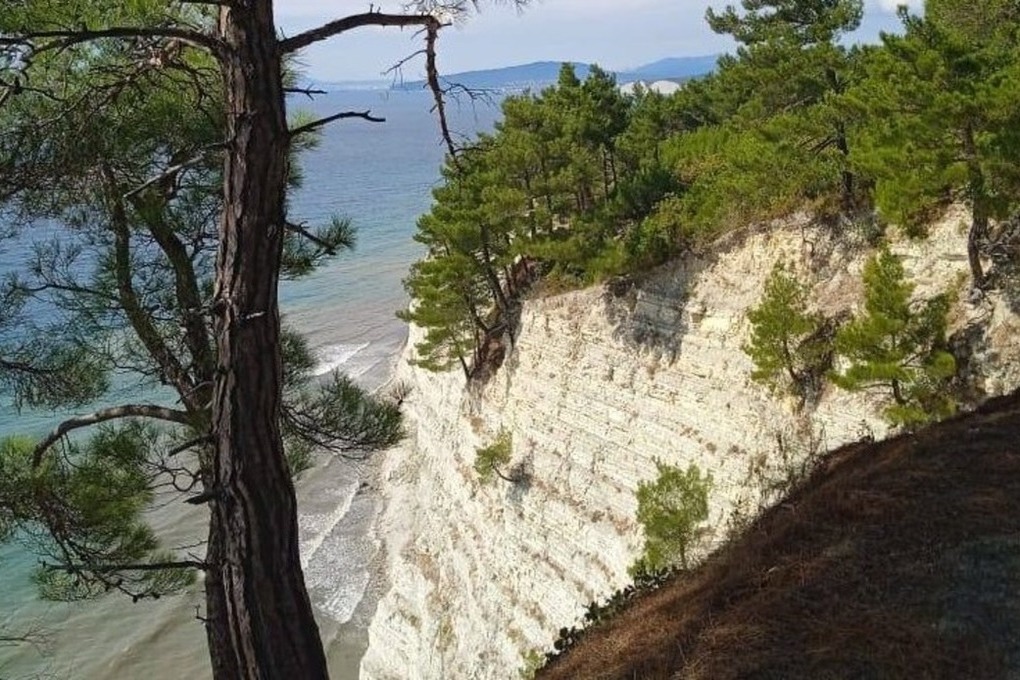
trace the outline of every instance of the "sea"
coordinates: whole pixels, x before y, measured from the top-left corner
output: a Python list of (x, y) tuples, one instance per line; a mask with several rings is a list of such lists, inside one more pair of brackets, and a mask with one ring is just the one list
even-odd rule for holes
[[(285, 322), (305, 333), (318, 359), (316, 375), (340, 370), (370, 389), (384, 390), (406, 339), (406, 326), (394, 316), (408, 301), (400, 283), (422, 251), (412, 238), (417, 217), (429, 208), (445, 151), (427, 91), (338, 90), (312, 99), (297, 96), (288, 103), (290, 111), (301, 109), (322, 116), (345, 110), (366, 111), (386, 119), (385, 124), (346, 119), (325, 127), (320, 146), (302, 156), (305, 184), (291, 195), (290, 218), (312, 225), (327, 222), (333, 214), (351, 218), (358, 232), (356, 248), (304, 279), (282, 283), (279, 297)], [(201, 584), (177, 596), (136, 603), (116, 594), (81, 603), (41, 602), (30, 578), (38, 559), (16, 542), (0, 547), (0, 633), (31, 632), (32, 644), (0, 645), (0, 678), (149, 679), (208, 678), (210, 674), (203, 626)], [(379, 503), (372, 461), (358, 462), (324, 456), (298, 480), (302, 562), (334, 679), (357, 679), (358, 665), (367, 643), (367, 627), (384, 584), (380, 538), (374, 529)], [(175, 503), (154, 509), (151, 521), (169, 545), (182, 545), (202, 534), (205, 510)], [(0, 435), (45, 433), (69, 413), (17, 411), (0, 394)], [(497, 101), (450, 102), (449, 115), (453, 129), (465, 137), (491, 128), (499, 113)], [(31, 249), (30, 235), (0, 241), (0, 275), (22, 268)], [(138, 398), (137, 390), (126, 377), (110, 400)]]

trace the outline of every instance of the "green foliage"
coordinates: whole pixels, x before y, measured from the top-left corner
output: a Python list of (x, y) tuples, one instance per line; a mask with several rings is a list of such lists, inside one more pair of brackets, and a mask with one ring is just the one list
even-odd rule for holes
[(497, 477), (511, 483), (516, 481), (501, 471), (512, 460), (512, 436), (509, 430), (501, 429), (495, 440), (488, 446), (477, 448), (474, 468), (482, 484), (489, 484)]
[[(285, 437), (296, 445), (303, 443), (350, 457), (357, 457), (395, 445), (403, 438), (404, 432), (400, 410), (396, 404), (369, 394), (350, 378), (338, 372), (334, 372), (312, 390), (308, 388), (289, 395), (283, 410), (282, 424)], [(301, 468), (302, 457), (296, 457), (292, 462)]]
[(619, 215), (654, 200), (670, 185), (660, 174), (648, 189), (633, 186), (627, 201), (617, 201), (620, 174), (616, 142), (627, 127), (631, 104), (618, 90), (611, 74), (594, 67), (583, 84), (570, 65), (563, 65), (557, 85), (541, 92), (508, 97), (503, 104), (504, 118), (493, 135), (484, 135), (444, 168), (444, 184), (434, 191), (435, 202), (430, 212), (419, 219), (416, 239), (427, 247), (427, 258), (415, 265), (404, 283), (414, 302), (401, 317), (425, 329), (425, 337), (416, 344), (417, 364), (430, 370), (446, 370), (459, 364), (469, 378), (485, 353), (485, 344), (498, 340), (506, 330), (512, 334), (516, 306), (530, 280), (529, 262), (541, 260), (543, 269), (587, 283), (625, 270), (625, 255), (617, 240), (621, 230)]
[(283, 379), (284, 391), (303, 388), (309, 380), (311, 372), (317, 364), (316, 359), (305, 336), (293, 328), (283, 324), (281, 328), (281, 353), (283, 364)]
[(883, 249), (866, 264), (864, 271), (865, 300), (863, 314), (850, 321), (837, 333), (835, 341), (836, 352), (847, 364), (844, 370), (833, 372), (830, 377), (840, 387), (850, 390), (874, 389), (889, 390), (893, 402), (883, 411), (886, 418), (891, 424), (911, 427), (943, 418), (955, 412), (956, 402), (948, 390), (948, 383), (956, 371), (955, 359), (946, 349), (946, 329), (949, 300), (944, 294), (919, 302), (911, 302), (912, 285), (906, 282), (902, 261), (887, 249)]
[(855, 30), (860, 24), (863, 14), (863, 2), (859, 0), (741, 0), (742, 11), (729, 4), (719, 13), (710, 8), (706, 16), (710, 27), (717, 33), (728, 34), (743, 45), (755, 45), (763, 43), (785, 41), (801, 47), (831, 43), (841, 35)]
[(355, 230), (350, 220), (334, 217), (328, 225), (303, 234), (293, 230), (286, 232), (282, 257), (282, 277), (286, 279), (297, 279), (308, 275), (344, 251), (353, 250), (356, 241)]
[(146, 522), (144, 514), (153, 498), (152, 476), (156, 470), (148, 455), (161, 444), (158, 432), (135, 423), (119, 427), (100, 427), (93, 436), (82, 442), (69, 444), (61, 455), (47, 455), (39, 465), (33, 465), (35, 442), (25, 438), (10, 438), (0, 442), (0, 504), (3, 508), (1, 524), (33, 540), (33, 548), (45, 557), (35, 576), (43, 598), (66, 600), (89, 598), (115, 588), (135, 597), (153, 597), (173, 592), (193, 582), (192, 572), (148, 567), (173, 561)]
[(817, 380), (827, 371), (831, 350), (820, 336), (825, 320), (820, 314), (807, 311), (809, 287), (790, 274), (782, 263), (777, 263), (766, 281), (763, 295), (757, 306), (749, 310), (747, 315), (752, 327), (750, 341), (742, 348), (756, 365), (751, 378), (776, 392), (788, 392), (804, 398), (809, 390), (818, 388)]
[(685, 470), (679, 467), (657, 462), (658, 477), (653, 481), (640, 483), (636, 493), (638, 503), (637, 520), (642, 526), (645, 537), (644, 553), (629, 570), (632, 576), (660, 571), (673, 566), (689, 567), (689, 556), (705, 533), (701, 526), (708, 517), (708, 495), (712, 485), (711, 474), (702, 475), (698, 467), (692, 464)]
[(474, 351), (477, 334), (484, 323), (480, 318), (480, 310), (487, 301), (484, 290), (467, 272), (474, 267), (466, 255), (452, 252), (446, 256), (429, 258), (415, 263), (404, 283), (406, 289), (414, 301), (410, 308), (397, 314), (402, 319), (424, 329), (424, 338), (415, 345), (416, 353), (415, 364), (431, 371), (445, 371), (459, 363), (468, 377), (467, 361)]
[(536, 673), (546, 664), (546, 656), (539, 650), (535, 649), (531, 649), (522, 655), (522, 666), (518, 671), (518, 677), (522, 680), (532, 680), (536, 677)]
[(676, 203), (663, 202), (658, 208), (674, 207), (673, 217), (682, 233), (699, 240), (707, 239), (750, 222), (764, 221), (786, 215), (817, 195), (815, 184), (819, 171), (819, 157), (788, 149), (767, 137), (762, 129), (742, 130), (726, 127), (708, 127), (676, 138), (667, 145), (664, 155), (671, 161), (686, 190), (682, 198)]

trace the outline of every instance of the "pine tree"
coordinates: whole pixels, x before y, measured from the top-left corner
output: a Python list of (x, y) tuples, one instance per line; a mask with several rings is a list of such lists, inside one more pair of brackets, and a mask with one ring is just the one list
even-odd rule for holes
[(809, 288), (786, 270), (782, 263), (777, 263), (765, 283), (765, 289), (758, 306), (748, 311), (747, 316), (752, 326), (750, 339), (743, 349), (756, 365), (751, 378), (777, 392), (787, 391), (805, 399), (810, 390), (818, 390), (818, 379), (824, 374), (831, 351), (819, 336), (824, 324), (821, 314), (809, 312), (807, 307)]
[(938, 18), (951, 10), (945, 1), (932, 3), (933, 17), (923, 19), (901, 12), (906, 34), (884, 36), (885, 49), (875, 52), (869, 63), (868, 77), (852, 94), (862, 108), (868, 111), (869, 121), (855, 163), (877, 179), (876, 202), (884, 214), (913, 233), (921, 231), (936, 209), (959, 193), (971, 204), (972, 218), (968, 241), (968, 259), (975, 288), (986, 284), (980, 253), (987, 242), (990, 220), (1007, 216), (1019, 206), (1020, 177), (1015, 160), (1020, 143), (1017, 131), (1020, 119), (1015, 103), (1020, 93), (1020, 59), (1016, 49), (1017, 23), (995, 20), (995, 12), (987, 14), (978, 7), (962, 16), (983, 16), (988, 23), (946, 22)]
[(956, 361), (946, 349), (946, 316), (950, 305), (944, 294), (924, 301), (911, 302), (913, 286), (906, 281), (902, 260), (884, 248), (865, 264), (863, 276), (865, 295), (863, 314), (855, 318), (838, 331), (835, 341), (836, 353), (847, 363), (844, 369), (830, 374), (834, 384), (852, 391), (869, 389), (888, 390), (893, 402), (883, 410), (889, 423), (909, 427), (944, 418), (954, 412), (957, 403), (948, 390), (948, 382), (956, 372)]
[(709, 8), (706, 15), (709, 25), (715, 32), (732, 36), (739, 44), (736, 56), (720, 60), (720, 84), (733, 93), (726, 95), (733, 101), (731, 114), (741, 125), (757, 129), (765, 119), (784, 113), (786, 124), (772, 134), (785, 155), (821, 156), (821, 167), (833, 166), (832, 183), (839, 196), (842, 213), (849, 214), (855, 209), (860, 189), (849, 161), (852, 112), (843, 102), (843, 95), (855, 77), (858, 53), (841, 46), (839, 38), (859, 27), (863, 14), (863, 3), (859, 0), (743, 0), (741, 11), (729, 4), (721, 13)]
[(405, 287), (413, 301), (410, 308), (397, 314), (400, 318), (424, 330), (426, 336), (415, 346), (416, 354), (415, 364), (430, 371), (441, 372), (459, 364), (468, 380), (471, 376), (471, 368), (480, 339), (491, 329), (481, 316), (491, 305), (491, 299), (477, 280), (474, 265), (467, 256), (453, 252), (442, 255), (432, 256), (413, 265), (410, 274), (405, 280)]
[(478, 352), (490, 334), (508, 326), (515, 303), (509, 270), (513, 262), (512, 243), (515, 235), (531, 228), (526, 193), (510, 186), (511, 180), (494, 168), (495, 151), (499, 146), (491, 137), (483, 136), (455, 166), (449, 163), (444, 171), (445, 182), (433, 192), (435, 202), (430, 212), (419, 219), (415, 239), (427, 247), (427, 257), (413, 267), (404, 284), (413, 301), (411, 308), (398, 316), (425, 329), (425, 338), (416, 345), (418, 365), (430, 370), (444, 370), (458, 363), (469, 378), (479, 357)]
[(645, 538), (643, 554), (630, 569), (631, 576), (636, 577), (644, 573), (654, 573), (673, 566), (689, 568), (691, 555), (703, 533), (702, 525), (708, 517), (708, 496), (713, 483), (711, 474), (703, 475), (698, 467), (692, 464), (686, 469), (656, 461), (657, 476), (654, 481), (640, 482), (636, 494), (638, 503), (637, 520), (642, 527)]
[(427, 257), (415, 266), (404, 284), (415, 303), (399, 316), (425, 329), (425, 336), (416, 346), (419, 365), (431, 370), (444, 370), (459, 363), (467, 376), (477, 375), (473, 367), (488, 360), (490, 345), (497, 348), (505, 331), (512, 342), (519, 298), (533, 274), (535, 260), (580, 280), (589, 280), (622, 270), (621, 250), (614, 240), (622, 229), (612, 198), (617, 194), (616, 141), (628, 125), (630, 106), (609, 74), (596, 67), (582, 84), (571, 65), (563, 64), (557, 84), (537, 94), (510, 96), (503, 103), (504, 117), (493, 134), (481, 134), (456, 161), (446, 166), (443, 184), (433, 192), (435, 201), (429, 213), (419, 220), (415, 238), (427, 247)]

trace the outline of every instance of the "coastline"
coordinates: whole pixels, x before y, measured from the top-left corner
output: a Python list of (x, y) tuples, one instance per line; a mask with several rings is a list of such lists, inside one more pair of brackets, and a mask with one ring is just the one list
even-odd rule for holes
[[(383, 504), (379, 483), (385, 450), (359, 462), (323, 454), (317, 465), (297, 480), (302, 563), (333, 680), (358, 680), (360, 663), (368, 645), (368, 628), (387, 583), (384, 552), (378, 523)], [(48, 603), (35, 598), (15, 611), (5, 611), (0, 623), (14, 615), (47, 631), (47, 643), (41, 647), (10, 648), (0, 658), (3, 677), (34, 677), (41, 674), (98, 680), (113, 677), (210, 678), (205, 634), (195, 620), (196, 608), (203, 604), (200, 586), (183, 593), (141, 606), (115, 596), (88, 603)], [(374, 393), (383, 393), (391, 385), (406, 342), (406, 332), (402, 339), (394, 337), (382, 343), (397, 349), (376, 361), (356, 379)], [(202, 511), (190, 507), (182, 511), (157, 511), (154, 522), (163, 536), (188, 536), (203, 527)]]

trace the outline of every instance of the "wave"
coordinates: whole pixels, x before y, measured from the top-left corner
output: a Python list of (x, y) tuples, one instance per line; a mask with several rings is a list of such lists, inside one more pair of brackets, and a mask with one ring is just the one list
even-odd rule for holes
[[(370, 346), (369, 341), (357, 345), (349, 344), (341, 344), (326, 346), (316, 351), (317, 364), (312, 372), (314, 376), (321, 376), (344, 367), (357, 355)], [(343, 371), (352, 377), (357, 377), (354, 371)], [(361, 373), (368, 369), (363, 368)]]
[[(303, 491), (315, 497), (318, 511), (304, 512), (298, 517), (301, 533), (301, 563), (309, 593), (319, 610), (339, 624), (349, 623), (365, 596), (370, 579), (369, 567), (381, 544), (372, 532), (377, 509), (375, 500), (362, 481), (367, 470), (358, 465), (336, 459), (319, 471), (319, 475)], [(347, 479), (346, 483), (336, 483), (341, 479)]]
[(360, 482), (356, 480), (344, 488), (337, 506), (332, 511), (325, 514), (315, 515), (310, 513), (301, 515), (300, 519), (303, 530), (310, 534), (307, 540), (302, 541), (301, 550), (301, 560), (302, 568), (307, 568), (308, 564), (342, 519), (346, 516), (357, 493)]

